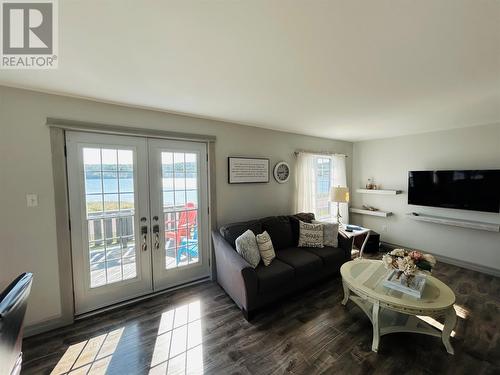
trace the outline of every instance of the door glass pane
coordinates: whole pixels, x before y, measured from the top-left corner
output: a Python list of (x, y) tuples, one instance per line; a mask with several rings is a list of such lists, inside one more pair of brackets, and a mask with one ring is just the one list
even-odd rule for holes
[(118, 173), (116, 172), (103, 172), (103, 176), (104, 178), (103, 183), (104, 193), (118, 193)]
[(198, 155), (194, 153), (170, 152), (162, 152), (162, 192), (165, 229), (165, 268), (170, 269), (180, 267), (199, 262), (198, 221)]
[(135, 211), (133, 151), (107, 148), (83, 148), (85, 188), (86, 222), (88, 233), (89, 266), (90, 274), (90, 287), (93, 288), (133, 278), (137, 275), (136, 253), (134, 223)]

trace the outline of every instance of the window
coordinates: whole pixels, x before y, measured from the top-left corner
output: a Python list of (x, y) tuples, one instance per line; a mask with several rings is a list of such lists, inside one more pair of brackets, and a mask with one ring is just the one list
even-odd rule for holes
[[(337, 214), (337, 205), (330, 201), (330, 191), (333, 186), (347, 187), (345, 154), (318, 154), (306, 152), (297, 152), (296, 175), (297, 183), (296, 187), (295, 212), (312, 212), (318, 220), (335, 221)], [(348, 221), (348, 207), (347, 203), (340, 203), (340, 208), (341, 214), (347, 224)]]
[(331, 157), (321, 155), (314, 155), (314, 171), (316, 184), (315, 189), (314, 196), (315, 216), (319, 219), (325, 219), (333, 216), (330, 198), (330, 190), (332, 185), (333, 173), (333, 163)]

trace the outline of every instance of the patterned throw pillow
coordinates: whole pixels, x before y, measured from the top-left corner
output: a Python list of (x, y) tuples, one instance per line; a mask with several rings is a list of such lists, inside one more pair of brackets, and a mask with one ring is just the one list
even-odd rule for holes
[(338, 223), (323, 222), (314, 220), (313, 219), (312, 223), (317, 224), (322, 224), (323, 226), (323, 242), (324, 246), (337, 247), (338, 247)]
[(237, 252), (254, 268), (257, 266), (261, 259), (261, 258), (255, 235), (251, 230), (247, 230), (235, 240), (236, 248)]
[(299, 238), (298, 247), (320, 247), (320, 248), (324, 247), (323, 242), (323, 224), (317, 224), (307, 223), (300, 221), (299, 226)]
[(270, 237), (266, 230), (263, 233), (256, 235), (256, 239), (258, 246), (259, 252), (265, 266), (271, 265), (272, 260), (276, 257), (273, 245)]

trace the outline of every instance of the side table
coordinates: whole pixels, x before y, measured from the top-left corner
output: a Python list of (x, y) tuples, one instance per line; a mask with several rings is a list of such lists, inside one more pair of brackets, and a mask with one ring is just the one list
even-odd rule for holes
[[(365, 238), (359, 252), (359, 258), (362, 258), (364, 249), (370, 235), (371, 230), (367, 228), (365, 228), (359, 227), (362, 229), (358, 230), (353, 230), (352, 232), (346, 231), (346, 227), (344, 225), (340, 225), (339, 228), (339, 233), (345, 238), (349, 239), (360, 236), (365, 236)], [(352, 247), (351, 249), (351, 254), (352, 252)]]

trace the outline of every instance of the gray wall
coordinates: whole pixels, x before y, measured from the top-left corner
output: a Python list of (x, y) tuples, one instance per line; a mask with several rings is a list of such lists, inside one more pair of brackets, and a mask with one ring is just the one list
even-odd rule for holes
[[(49, 131), (45, 124), (46, 118), (51, 117), (182, 132), (213, 135), (217, 137), (216, 154), (217, 224), (276, 214), (292, 213), (293, 206), (293, 181), (285, 184), (278, 184), (272, 179), (269, 184), (231, 185), (227, 184), (227, 156), (253, 156), (270, 158), (272, 167), (278, 161), (284, 160), (290, 163), (293, 169), (295, 161), (293, 152), (298, 149), (344, 153), (348, 155), (348, 176), (350, 176), (350, 163), (352, 159), (352, 143), (298, 135), (190, 117), (100, 103), (3, 87), (0, 86), (0, 209), (0, 289), (18, 274), (24, 271), (33, 271), (35, 279), (27, 315), (27, 325), (58, 318), (61, 310), (60, 301), (53, 187)], [(26, 208), (25, 193), (37, 193), (39, 197), (39, 206), (35, 208)]]
[[(351, 214), (351, 220), (380, 232), (382, 240), (392, 243), (419, 249), (479, 266), (500, 270), (500, 233), (487, 232), (444, 225), (418, 222), (406, 217), (407, 213), (416, 212), (464, 219), (500, 223), (500, 214), (414, 206), (407, 204), (407, 172), (412, 170), (453, 169), (500, 169), (500, 124), (494, 125), (476, 127), (355, 143), (352, 181), (353, 207), (360, 207), (364, 204), (371, 205), (385, 211), (392, 211), (395, 215), (386, 219), (355, 214)], [(404, 194), (393, 196), (384, 196), (360, 194), (355, 192), (355, 188), (364, 187), (370, 177), (387, 188), (404, 190)]]

